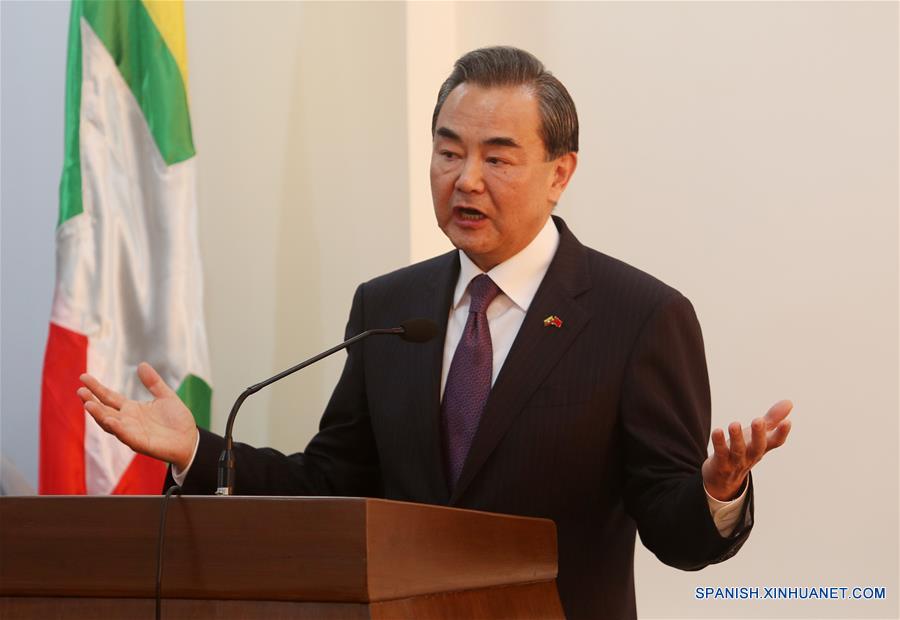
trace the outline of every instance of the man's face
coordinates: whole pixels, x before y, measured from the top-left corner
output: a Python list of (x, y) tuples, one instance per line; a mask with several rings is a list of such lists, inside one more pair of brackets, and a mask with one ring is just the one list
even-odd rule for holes
[(445, 100), (436, 122), (430, 171), (433, 202), (438, 225), (456, 247), (462, 250), (482, 270), (487, 271), (518, 253), (532, 241), (545, 223), (576, 166), (576, 155), (570, 153), (548, 162), (544, 145), (539, 133), (540, 120), (537, 100), (527, 86), (485, 88), (464, 82), (456, 87)]

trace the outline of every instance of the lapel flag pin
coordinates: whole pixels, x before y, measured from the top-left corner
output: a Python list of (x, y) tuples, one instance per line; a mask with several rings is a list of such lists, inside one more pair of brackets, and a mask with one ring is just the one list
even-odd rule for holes
[(543, 320), (544, 327), (548, 327), (552, 326), (557, 328), (561, 328), (563, 324), (562, 320), (558, 316), (554, 315), (550, 315)]

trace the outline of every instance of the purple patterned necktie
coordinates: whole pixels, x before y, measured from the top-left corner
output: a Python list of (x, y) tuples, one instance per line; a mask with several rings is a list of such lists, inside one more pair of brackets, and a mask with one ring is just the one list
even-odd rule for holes
[(484, 273), (470, 281), (469, 290), (471, 299), (467, 323), (452, 360), (446, 383), (442, 408), (442, 425), (447, 472), (451, 488), (455, 487), (476, 431), (491, 388), (493, 351), (486, 310), (490, 303), (501, 292), (498, 286)]

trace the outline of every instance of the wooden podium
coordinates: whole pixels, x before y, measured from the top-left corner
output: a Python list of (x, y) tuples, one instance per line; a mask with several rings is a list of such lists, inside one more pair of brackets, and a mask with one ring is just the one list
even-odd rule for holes
[[(313, 618), (317, 619), (474, 618), (564, 618), (556, 587), (557, 561), (556, 530), (552, 521), (374, 499), (269, 497), (171, 497), (168, 513), (162, 587), (163, 618)], [(63, 497), (0, 497), (0, 618), (153, 618), (161, 497)]]

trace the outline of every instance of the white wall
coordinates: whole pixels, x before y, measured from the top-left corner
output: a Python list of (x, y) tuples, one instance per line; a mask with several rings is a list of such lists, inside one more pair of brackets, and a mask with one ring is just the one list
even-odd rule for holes
[[(795, 400), (794, 430), (787, 446), (755, 469), (758, 525), (738, 557), (699, 573), (680, 573), (639, 550), (636, 577), (642, 618), (757, 617), (852, 618), (896, 617), (898, 585), (898, 144), (898, 6), (888, 3), (190, 3), (187, 8), (192, 106), (200, 169), (201, 226), (214, 387), (214, 428), (220, 428), (232, 398), (247, 384), (340, 340), (353, 289), (360, 281), (448, 247), (432, 224), (426, 176), (431, 105), (455, 55), (479, 45), (514, 44), (532, 50), (567, 84), (578, 106), (582, 129), (579, 171), (558, 210), (584, 242), (657, 275), (692, 298), (704, 327), (717, 425), (758, 415), (780, 397)], [(62, 84), (66, 5), (2, 3), (2, 451), (35, 481), (37, 389), (52, 279), (52, 233), (62, 140)], [(236, 430), (241, 439), (296, 451), (313, 432), (342, 360), (337, 358), (248, 401)], [(886, 586), (888, 601), (695, 601), (695, 586)]]

